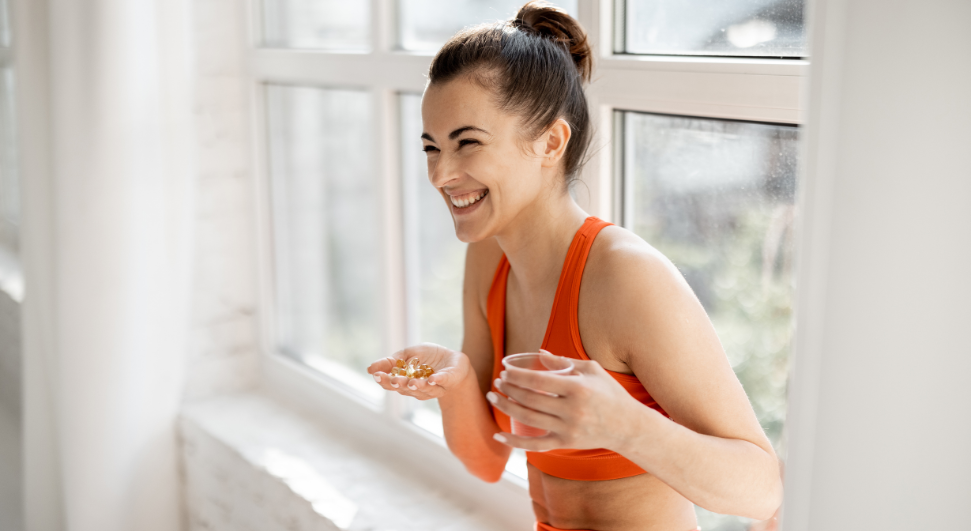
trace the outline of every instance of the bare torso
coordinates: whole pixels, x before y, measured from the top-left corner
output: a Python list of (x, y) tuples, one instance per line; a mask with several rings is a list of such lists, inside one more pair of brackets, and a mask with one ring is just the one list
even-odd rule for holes
[[(661, 531), (688, 531), (696, 527), (693, 504), (667, 485), (648, 473), (623, 479), (599, 481), (574, 481), (550, 476), (529, 464), (529, 489), (535, 512), (538, 520), (563, 529), (590, 529), (602, 531), (656, 530)], [(629, 374), (633, 373), (624, 361), (623, 347), (612, 343), (601, 321), (610, 318), (609, 295), (598, 289), (598, 251), (602, 251), (604, 241), (618, 235), (609, 228), (604, 230), (595, 242), (582, 278), (579, 302), (579, 322), (582, 341), (588, 355), (608, 370)], [(531, 296), (522, 290), (512, 271), (509, 278), (506, 303), (506, 354), (539, 351), (551, 312), (558, 278), (551, 278), (549, 287)]]

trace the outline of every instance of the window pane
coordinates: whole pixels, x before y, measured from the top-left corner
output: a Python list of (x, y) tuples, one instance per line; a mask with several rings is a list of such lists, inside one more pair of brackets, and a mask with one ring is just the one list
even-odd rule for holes
[(10, 22), (9, 15), (8, 0), (0, 0), (0, 46), (6, 47), (10, 47)]
[(806, 44), (804, 30), (804, 0), (684, 0), (680, 1), (656, 0), (626, 0), (616, 2), (619, 7), (617, 16), (623, 17), (624, 40), (618, 52), (641, 54), (794, 57), (806, 57)]
[(20, 221), (20, 181), (17, 168), (16, 153), (14, 90), (14, 77), (12, 68), (2, 67), (0, 71), (0, 245), (16, 254), (18, 247), (18, 229)]
[(373, 148), (368, 126), (371, 122), (371, 100), (367, 92), (270, 85), (266, 88), (268, 113), (270, 170), (272, 184), (278, 333), (276, 343), (284, 353), (338, 379), (379, 401), (384, 392), (366, 375), (366, 366), (383, 355), (383, 330), (381, 319), (380, 189), (368, 154)]
[[(512, 17), (526, 0), (399, 0), (399, 46), (404, 50), (435, 51), (453, 35), (464, 27), (491, 21), (506, 20)], [(566, 10), (573, 16), (577, 16), (577, 0), (558, 0), (550, 3)]]
[[(710, 316), (733, 367), (748, 394), (756, 414), (781, 458), (785, 456), (784, 424), (789, 355), (793, 330), (794, 260), (793, 225), (795, 210), (798, 130), (794, 127), (624, 112), (618, 114), (623, 123), (624, 224), (669, 257), (685, 277)], [(719, 518), (700, 510), (702, 529), (734, 529), (740, 520), (732, 517)]]
[[(400, 96), (402, 143), (402, 178), (408, 308), (409, 343), (433, 342), (457, 350), (461, 349), (463, 329), (462, 316), (462, 286), (466, 245), (456, 238), (450, 212), (438, 190), (428, 180), (426, 159), (420, 138), (422, 127), (420, 109), (421, 95), (406, 94)], [(415, 401), (411, 414), (413, 422), (431, 432), (442, 436), (441, 414), (436, 401)]]
[(263, 0), (263, 8), (264, 45), (272, 47), (339, 50), (344, 51), (363, 51), (370, 48), (370, 1), (324, 0)]
[[(402, 168), (408, 298), (409, 310), (408, 314), (410, 343), (432, 342), (454, 349), (461, 349), (463, 336), (462, 289), (466, 244), (456, 238), (450, 212), (441, 195), (428, 181), (426, 157), (421, 148), (422, 125), (420, 112), (421, 96), (414, 94), (400, 95), (402, 143)], [(411, 410), (411, 419), (416, 425), (443, 437), (441, 412), (436, 401), (415, 401)], [(505, 469), (523, 479), (527, 477), (525, 453), (516, 448)]]

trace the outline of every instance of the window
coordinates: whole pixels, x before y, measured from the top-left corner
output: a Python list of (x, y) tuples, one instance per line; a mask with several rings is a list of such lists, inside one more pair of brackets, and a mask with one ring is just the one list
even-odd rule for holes
[(11, 36), (7, 1), (0, 0), (0, 288), (11, 284), (13, 278), (19, 277), (17, 259), (19, 252), (20, 202), (20, 181), (16, 158), (17, 148), (15, 102), (15, 74), (13, 66), (13, 52), (11, 48)]
[[(455, 238), (445, 201), (427, 182), (425, 158), (420, 149), (420, 98), (432, 52), (461, 26), (508, 18), (522, 2), (502, 0), (406, 0), (358, 3), (263, 0), (258, 27), (264, 32), (251, 54), (265, 173), (261, 179), (266, 210), (267, 288), (266, 380), (289, 393), (306, 393), (306, 401), (344, 400), (353, 411), (343, 418), (379, 424), (389, 451), (440, 451), (441, 459), (449, 459), (441, 437), (441, 417), (436, 405), (384, 393), (363, 375), (366, 363), (408, 345), (430, 340), (457, 349), (461, 343), (461, 285), (466, 246)], [(588, 212), (632, 229), (667, 254), (683, 272), (704, 303), (763, 424), (781, 454), (793, 287), (791, 234), (801, 86), (806, 69), (800, 0), (737, 0), (685, 10), (670, 3), (645, 0), (575, 0), (556, 3), (580, 18), (596, 50), (595, 79), (587, 91), (597, 136), (574, 196)], [(440, 479), (449, 489), (488, 497), (497, 490), (476, 490), (477, 480), (453, 475)], [(703, 529), (745, 529), (746, 521), (699, 512)], [(523, 455), (514, 455), (505, 482), (525, 497)]]
[(9, 48), (11, 44), (10, 27), (10, 21), (8, 4), (8, 0), (0, 0), (0, 47)]
[(5, 248), (12, 253), (16, 253), (18, 248), (18, 238), (20, 215), (20, 186), (16, 160), (15, 110), (14, 101), (14, 73), (12, 68), (7, 66), (0, 66), (0, 246)]
[[(454, 34), (464, 27), (481, 23), (509, 19), (526, 2), (518, 0), (495, 0), (491, 1), (473, 0), (400, 0), (398, 8), (399, 14), (398, 27), (400, 48), (406, 50), (434, 52)], [(558, 0), (550, 3), (566, 10), (573, 16), (577, 16), (577, 0)]]
[(706, 0), (691, 0), (674, 2), (663, 0), (617, 0), (618, 9), (624, 12), (616, 20), (615, 51), (619, 53), (730, 56), (786, 57), (797, 58), (806, 56), (806, 44), (803, 19), (804, 0), (729, 0), (714, 2)]
[(383, 393), (366, 374), (365, 368), (382, 354), (380, 242), (378, 186), (370, 160), (365, 155), (371, 148), (367, 126), (371, 103), (366, 92), (274, 85), (265, 88), (268, 115), (270, 176), (275, 230), (277, 343), (282, 352), (355, 388), (359, 392), (377, 401)]
[[(794, 284), (793, 229), (796, 183), (798, 130), (792, 126), (625, 112), (614, 115), (625, 141), (618, 145), (623, 203), (620, 207), (625, 225), (668, 256), (685, 277), (707, 311), (759, 419), (781, 458), (785, 455), (783, 428), (791, 333)], [(738, 518), (717, 518), (702, 512), (702, 529), (723, 528), (744, 522)]]
[(345, 0), (265, 0), (263, 7), (263, 41), (265, 46), (288, 48), (321, 49), (347, 51), (365, 51), (369, 48), (370, 32), (370, 2), (365, 1), (349, 2)]
[[(404, 244), (406, 264), (407, 318), (409, 344), (432, 342), (457, 350), (461, 350), (462, 336), (462, 287), (466, 245), (457, 239), (452, 229), (452, 221), (442, 196), (428, 183), (426, 158), (419, 138), (422, 132), (420, 109), (421, 99), (420, 94), (404, 94), (400, 96), (402, 153), (402, 207), (404, 214)], [(413, 423), (436, 434), (442, 435), (441, 414), (436, 401), (415, 402), (410, 413)]]

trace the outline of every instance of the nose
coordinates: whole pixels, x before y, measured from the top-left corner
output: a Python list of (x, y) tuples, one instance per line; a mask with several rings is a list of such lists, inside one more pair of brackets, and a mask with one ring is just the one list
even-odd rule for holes
[(455, 158), (449, 156), (444, 153), (440, 153), (438, 157), (433, 161), (429, 159), (428, 166), (428, 174), (429, 180), (434, 187), (438, 188), (442, 188), (450, 182), (459, 178), (462, 172)]

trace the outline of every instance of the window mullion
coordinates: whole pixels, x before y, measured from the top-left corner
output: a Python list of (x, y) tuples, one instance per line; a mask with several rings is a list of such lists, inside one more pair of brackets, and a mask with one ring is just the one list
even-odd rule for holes
[[(388, 87), (374, 87), (372, 91), (374, 102), (374, 136), (377, 140), (373, 154), (376, 162), (375, 169), (379, 173), (382, 233), (382, 270), (384, 281), (383, 297), (385, 334), (382, 342), (385, 352), (389, 355), (407, 345), (407, 333), (405, 263), (402, 227), (402, 195), (398, 125), (396, 93)], [(407, 406), (396, 393), (388, 393), (386, 397), (386, 412), (397, 419), (405, 415)]]
[(371, 32), (372, 52), (376, 54), (387, 54), (394, 50), (396, 44), (395, 19), (395, 0), (371, 0)]

